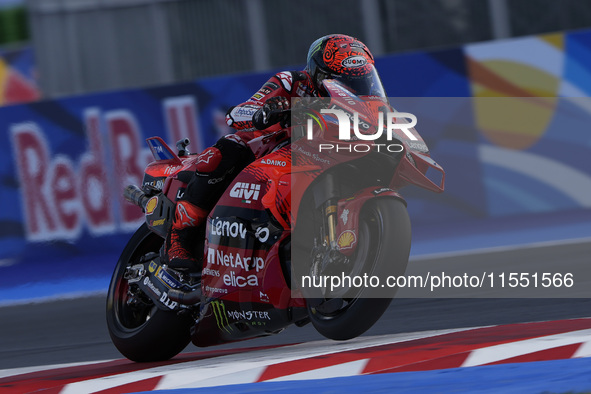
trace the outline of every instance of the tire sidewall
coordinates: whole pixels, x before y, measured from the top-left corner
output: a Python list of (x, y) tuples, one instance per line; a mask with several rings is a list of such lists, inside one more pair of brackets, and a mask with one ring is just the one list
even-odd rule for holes
[[(379, 276), (382, 280), (390, 275), (401, 275), (405, 272), (410, 251), (411, 237), (410, 220), (404, 203), (398, 199), (386, 197), (376, 197), (366, 202), (360, 213), (360, 223), (364, 214), (371, 210), (380, 212), (381, 223), (379, 223), (381, 233), (381, 242), (375, 258), (376, 266), (372, 274)], [(347, 340), (361, 335), (376, 323), (390, 304), (395, 293), (395, 288), (387, 298), (378, 298), (379, 293), (369, 291), (358, 298), (344, 311), (339, 315), (327, 318), (315, 312), (313, 308), (308, 307), (310, 319), (319, 333), (328, 338), (338, 340)]]
[(161, 242), (161, 238), (157, 236), (148, 229), (147, 225), (143, 224), (134, 234), (125, 247), (118, 261), (110, 283), (107, 296), (106, 315), (107, 327), (113, 343), (120, 352), (128, 359), (139, 362), (148, 361), (159, 361), (166, 360), (174, 356), (184, 349), (190, 341), (190, 319), (179, 317), (175, 312), (156, 309), (145, 323), (138, 327), (129, 329), (123, 325), (116, 314), (120, 312), (116, 304), (117, 288), (128, 265), (143, 254), (144, 249), (151, 247), (147, 243)]

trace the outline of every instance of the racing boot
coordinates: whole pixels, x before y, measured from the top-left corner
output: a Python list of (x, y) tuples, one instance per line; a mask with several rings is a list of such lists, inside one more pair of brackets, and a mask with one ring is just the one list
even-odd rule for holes
[(165, 242), (164, 249), (162, 255), (162, 262), (175, 269), (197, 272), (201, 270), (201, 259), (195, 256), (195, 245), (199, 243), (198, 236), (203, 234), (202, 228), (206, 222), (208, 211), (186, 201), (178, 201), (176, 206), (174, 219), (171, 230)]

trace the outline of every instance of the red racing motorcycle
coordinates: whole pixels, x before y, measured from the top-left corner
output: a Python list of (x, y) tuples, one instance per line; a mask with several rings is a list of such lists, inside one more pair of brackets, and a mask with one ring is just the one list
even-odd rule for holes
[[(403, 186), (413, 184), (435, 192), (443, 192), (444, 170), (431, 159), (426, 145), (414, 128), (391, 128), (379, 137), (365, 138), (362, 131), (386, 126), (385, 109), (393, 110), (383, 98), (361, 99), (334, 80), (324, 80), (324, 85), (330, 97), (317, 106), (306, 104), (305, 109), (292, 111), (291, 126), (251, 141), (250, 145), (258, 159), (239, 173), (211, 212), (194, 249), (203, 257), (201, 272), (177, 271), (161, 263), (158, 253), (171, 225), (176, 201), (182, 194), (196, 166), (197, 156), (187, 152), (188, 140), (178, 141), (176, 154), (159, 136), (147, 140), (155, 161), (147, 166), (141, 189), (130, 185), (124, 192), (126, 198), (143, 209), (146, 221), (131, 238), (120, 256), (109, 287), (107, 302), (107, 324), (113, 343), (124, 356), (135, 361), (153, 361), (170, 359), (184, 349), (189, 342), (201, 347), (275, 334), (292, 324), (300, 326), (310, 323), (326, 338), (345, 340), (359, 336), (378, 320), (391, 302), (395, 289), (373, 291), (369, 285), (357, 286), (354, 279), (404, 274), (408, 262), (411, 240), (411, 229), (405, 201), (398, 192)], [(353, 122), (353, 128), (343, 129), (343, 115)], [(428, 170), (440, 176), (434, 181), (426, 176)], [(348, 130), (351, 138), (341, 139)]]

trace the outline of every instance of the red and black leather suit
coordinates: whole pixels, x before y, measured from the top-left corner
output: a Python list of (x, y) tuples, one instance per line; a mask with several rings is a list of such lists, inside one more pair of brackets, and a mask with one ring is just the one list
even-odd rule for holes
[(280, 116), (276, 110), (289, 109), (291, 97), (315, 97), (320, 95), (316, 90), (324, 79), (335, 79), (360, 96), (373, 96), (386, 97), (375, 64), (374, 59), (366, 45), (354, 37), (340, 34), (332, 34), (320, 38), (313, 42), (308, 51), (305, 71), (291, 72), (281, 72), (275, 75), (266, 83), (246, 102), (230, 109), (226, 118), (228, 125), (237, 130), (235, 133), (222, 138), (212, 147), (207, 149), (199, 155), (197, 169), (188, 186), (182, 199), (177, 202), (173, 225), (166, 243), (165, 258), (172, 267), (193, 269), (197, 268), (198, 262), (189, 252), (187, 247), (203, 228), (208, 214), (235, 176), (255, 158), (247, 143), (254, 138), (279, 129)]
[(237, 130), (234, 134), (229, 134), (222, 138), (213, 146), (202, 152), (198, 160), (197, 171), (187, 187), (183, 200), (187, 200), (193, 204), (206, 210), (210, 211), (233, 179), (241, 170), (255, 159), (253, 152), (248, 147), (248, 141), (260, 136), (281, 129), (279, 124), (266, 125), (261, 121), (253, 121), (253, 117), (267, 102), (280, 101), (276, 99), (283, 96), (289, 104), (291, 98), (318, 96), (316, 91), (309, 75), (304, 71), (284, 71), (274, 75), (254, 94), (245, 102), (229, 109), (226, 115), (226, 121), (229, 126)]
[(187, 246), (203, 230), (201, 225), (205, 222), (208, 214), (236, 175), (256, 158), (248, 145), (248, 141), (265, 134), (279, 130), (280, 126), (275, 119), (266, 119), (263, 112), (269, 109), (288, 109), (291, 98), (319, 96), (309, 74), (304, 71), (284, 71), (274, 75), (254, 94), (245, 102), (229, 109), (226, 116), (226, 123), (238, 131), (223, 137), (213, 146), (203, 151), (198, 157), (197, 170), (189, 182), (184, 194), (178, 202), (172, 229), (166, 243), (165, 257), (170, 265), (177, 268), (193, 268), (191, 262), (195, 260)]

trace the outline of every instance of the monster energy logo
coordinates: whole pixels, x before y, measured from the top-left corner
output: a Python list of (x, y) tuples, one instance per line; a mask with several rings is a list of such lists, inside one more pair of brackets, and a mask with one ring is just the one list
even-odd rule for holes
[(307, 57), (307, 61), (309, 62), (311, 57), (313, 56), (315, 52), (319, 51), (323, 42), (323, 40), (321, 39), (319, 39), (313, 43), (310, 49)]
[(224, 330), (229, 333), (231, 332), (232, 328), (229, 324), (225, 306), (222, 301), (214, 301), (211, 303), (213, 310), (215, 316), (217, 325), (220, 330)]

